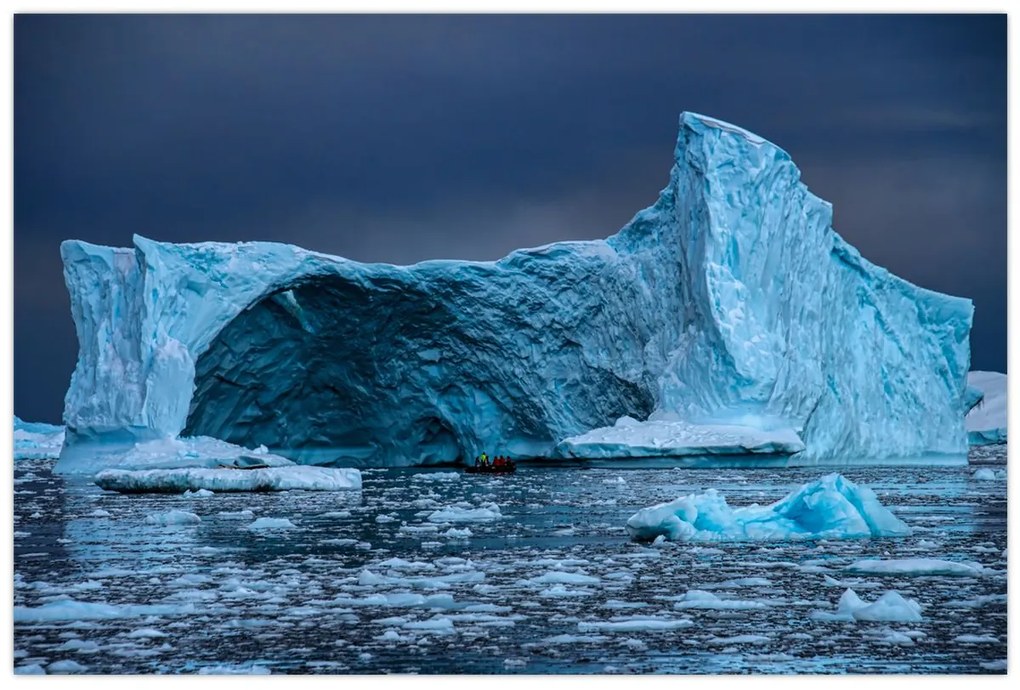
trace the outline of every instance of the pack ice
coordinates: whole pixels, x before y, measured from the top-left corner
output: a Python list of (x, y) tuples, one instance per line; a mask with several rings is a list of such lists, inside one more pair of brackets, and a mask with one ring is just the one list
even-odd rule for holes
[(996, 372), (972, 371), (968, 373), (967, 383), (969, 387), (979, 392), (980, 398), (973, 408), (966, 415), (965, 422), (969, 443), (973, 445), (987, 445), (1007, 442), (1007, 375)]
[(723, 496), (713, 489), (642, 509), (627, 520), (626, 527), (632, 539), (644, 542), (662, 536), (674, 541), (754, 541), (903, 536), (911, 534), (911, 529), (881, 504), (871, 489), (857, 485), (836, 472), (806, 484), (779, 501), (767, 506), (753, 505), (731, 509)]
[(13, 419), (13, 456), (15, 460), (24, 459), (43, 459), (59, 457), (65, 436), (64, 427), (44, 423), (26, 422), (15, 415)]
[(57, 470), (68, 471), (97, 448), (180, 435), (212, 437), (250, 448), (262, 445), (299, 462), (375, 466), (460, 461), (494, 450), (518, 458), (764, 453), (812, 460), (839, 457), (877, 458), (966, 453), (965, 379), (968, 368), (972, 302), (919, 288), (868, 262), (832, 229), (832, 206), (809, 192), (786, 151), (741, 128), (693, 113), (683, 113), (669, 182), (656, 201), (607, 240), (564, 242), (514, 252), (495, 262), (430, 260), (410, 266), (359, 263), (278, 243), (166, 244), (135, 235), (132, 248), (113, 248), (66, 240), (61, 249), (80, 353), (64, 404), (67, 439)]

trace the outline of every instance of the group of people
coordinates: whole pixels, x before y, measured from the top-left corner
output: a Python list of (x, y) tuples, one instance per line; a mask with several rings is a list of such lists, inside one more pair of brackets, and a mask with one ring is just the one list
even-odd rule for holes
[(499, 469), (504, 468), (508, 468), (512, 466), (513, 462), (509, 457), (497, 456), (495, 458), (491, 458), (484, 452), (476, 458), (475, 466), (479, 467)]

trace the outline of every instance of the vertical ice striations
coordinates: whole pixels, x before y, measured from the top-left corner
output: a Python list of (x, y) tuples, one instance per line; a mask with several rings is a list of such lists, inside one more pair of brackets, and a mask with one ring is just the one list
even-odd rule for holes
[(963, 453), (964, 378), (969, 367), (969, 333), (973, 311), (972, 302), (919, 288), (866, 261), (831, 228), (832, 206), (811, 194), (800, 180), (800, 173), (786, 152), (753, 134), (716, 120), (684, 113), (670, 184), (656, 205), (657, 233), (642, 233), (635, 222), (609, 243), (676, 242), (681, 251), (685, 332), (672, 350), (667, 368), (660, 380), (655, 419), (675, 419), (706, 424), (733, 422), (766, 431), (791, 427), (802, 435), (806, 457), (907, 457), (927, 453)]
[[(469, 458), (484, 448), (518, 456), (684, 454), (686, 428), (698, 453), (729, 453), (747, 429), (749, 452), (800, 452), (805, 458), (909, 456), (965, 452), (964, 397), (972, 303), (918, 288), (865, 261), (831, 229), (831, 206), (808, 192), (787, 153), (761, 138), (715, 119), (684, 113), (669, 185), (654, 203), (608, 241), (566, 242), (515, 252), (497, 262), (430, 261), (406, 267), (359, 263), (274, 243), (168, 245), (136, 236), (133, 249), (112, 249), (69, 240), (61, 247), (81, 352), (64, 405), (68, 437), (61, 463), (69, 469), (82, 445), (196, 433), (252, 447), (261, 444), (306, 462), (410, 464)], [(623, 416), (651, 420), (647, 436), (676, 421), (668, 448), (642, 437), (642, 422), (628, 423), (615, 449), (612, 423)], [(713, 445), (713, 430), (724, 427), (727, 439)], [(599, 447), (572, 440), (597, 437)]]

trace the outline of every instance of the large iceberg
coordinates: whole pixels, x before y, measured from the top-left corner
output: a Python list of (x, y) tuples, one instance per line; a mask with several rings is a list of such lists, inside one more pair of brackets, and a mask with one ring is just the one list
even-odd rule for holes
[(967, 383), (970, 388), (980, 392), (981, 398), (966, 415), (965, 422), (969, 443), (973, 445), (987, 445), (1007, 442), (1007, 375), (996, 372), (972, 371), (968, 373)]
[(804, 485), (779, 501), (767, 506), (755, 504), (733, 509), (715, 489), (641, 509), (627, 521), (626, 528), (633, 540), (649, 541), (661, 536), (674, 541), (759, 541), (904, 536), (911, 534), (911, 529), (881, 504), (871, 489), (855, 484), (836, 472)]
[(13, 425), (13, 456), (15, 460), (26, 459), (50, 459), (59, 457), (65, 436), (65, 427), (50, 424), (33, 422), (25, 422), (15, 415)]
[[(516, 251), (496, 262), (428, 261), (410, 266), (359, 263), (274, 242), (165, 244), (135, 235), (132, 247), (119, 249), (68, 240), (60, 247), (79, 341), (79, 357), (64, 404), (68, 438), (57, 469), (71, 472), (82, 457), (106, 447), (181, 435), (214, 437), (245, 447), (261, 446), (308, 464), (405, 465), (463, 461), (486, 449), (517, 457), (588, 456), (744, 452), (796, 454), (808, 459), (965, 454), (966, 375), (972, 302), (919, 288), (866, 261), (832, 229), (832, 206), (810, 193), (786, 151), (743, 129), (693, 113), (682, 114), (669, 185), (619, 233), (605, 240), (566, 242)], [(639, 422), (621, 435), (611, 430), (622, 416)], [(667, 443), (655, 442), (669, 424)]]

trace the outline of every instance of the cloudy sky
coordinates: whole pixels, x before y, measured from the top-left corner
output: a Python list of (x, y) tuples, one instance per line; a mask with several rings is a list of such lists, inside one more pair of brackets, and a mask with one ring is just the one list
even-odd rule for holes
[(835, 228), (869, 259), (920, 285), (975, 300), (972, 368), (1006, 370), (1006, 16), (711, 16), (14, 16), (14, 154), (15, 412), (26, 419), (58, 422), (77, 348), (58, 252), (64, 238), (128, 247), (133, 232), (166, 241), (278, 240), (360, 260), (409, 263), (428, 258), (495, 259), (516, 247), (608, 236), (655, 199), (668, 177), (679, 112), (692, 110), (736, 123), (778, 143), (794, 157), (809, 188), (834, 204)]

